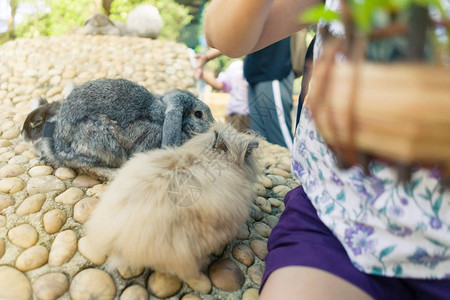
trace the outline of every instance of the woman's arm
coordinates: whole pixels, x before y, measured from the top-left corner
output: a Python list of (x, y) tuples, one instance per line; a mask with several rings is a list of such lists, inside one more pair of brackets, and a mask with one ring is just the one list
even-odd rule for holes
[(301, 12), (313, 5), (320, 3), (320, 0), (213, 0), (208, 8), (205, 21), (205, 33), (208, 44), (212, 47), (218, 49), (224, 54), (231, 57), (240, 57), (265, 47), (292, 34), (308, 25), (299, 23), (298, 18)]
[(211, 73), (207, 71), (203, 71), (201, 77), (204, 81), (212, 87), (217, 90), (223, 90), (225, 86), (223, 82), (219, 82)]

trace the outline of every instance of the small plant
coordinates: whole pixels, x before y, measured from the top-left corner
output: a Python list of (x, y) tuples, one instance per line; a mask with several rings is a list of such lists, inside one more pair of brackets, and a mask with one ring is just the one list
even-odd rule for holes
[[(448, 42), (450, 38), (450, 23), (448, 17), (448, 7), (444, 7), (440, 0), (347, 0), (341, 1), (341, 10), (337, 12), (326, 8), (323, 3), (309, 10), (300, 17), (301, 22), (321, 22), (331, 23), (338, 20), (344, 24), (347, 37), (351, 38), (358, 36), (368, 41), (368, 56), (374, 56), (376, 50), (393, 44), (404, 49), (406, 53), (405, 60), (426, 60), (437, 56), (440, 60), (444, 55), (448, 56)], [(389, 43), (382, 43), (389, 39)]]

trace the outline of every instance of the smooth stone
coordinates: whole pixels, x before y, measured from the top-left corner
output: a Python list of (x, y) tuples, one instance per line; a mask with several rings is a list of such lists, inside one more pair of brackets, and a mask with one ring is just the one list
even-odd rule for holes
[(250, 247), (255, 255), (260, 259), (263, 261), (268, 252), (267, 247), (267, 243), (266, 241), (258, 240), (253, 240), (251, 241), (250, 242)]
[(261, 285), (262, 278), (264, 271), (264, 270), (263, 266), (259, 265), (254, 265), (250, 267), (249, 267), (247, 271), (248, 276), (250, 277), (252, 281), (258, 285)]
[(86, 191), (86, 196), (93, 197), (101, 198), (101, 197), (106, 190), (107, 186), (107, 184), (98, 184), (90, 188)]
[(35, 228), (32, 226), (28, 224), (24, 224), (17, 226), (9, 230), (8, 235), (8, 237), (12, 244), (19, 247), (24, 248), (28, 248), (36, 244), (36, 243), (38, 239), (38, 234)]
[(58, 232), (65, 223), (67, 219), (67, 216), (65, 212), (59, 209), (54, 209), (44, 214), (43, 221), (45, 231), (50, 234), (52, 234)]
[(283, 202), (275, 198), (269, 198), (268, 200), (271, 205), (271, 206), (275, 207), (279, 207), (283, 205), (281, 204), (285, 204)]
[(29, 149), (30, 147), (31, 146), (27, 143), (23, 142), (19, 144), (14, 148), (15, 153), (19, 154), (24, 152), (24, 151)]
[(66, 205), (73, 205), (77, 203), (84, 195), (84, 192), (79, 188), (75, 187), (71, 187), (65, 191), (61, 194), (56, 197), (55, 198), (55, 202)]
[(82, 188), (90, 188), (100, 183), (101, 182), (87, 175), (79, 175), (73, 180), (72, 184), (75, 186)]
[(3, 238), (0, 238), (0, 260), (1, 258), (5, 253), (6, 251), (6, 246), (5, 242)]
[(9, 195), (0, 195), (0, 211), (10, 206), (15, 204), (15, 200)]
[(2, 138), (6, 139), (10, 139), (17, 138), (20, 134), (20, 129), (18, 128), (12, 128), (3, 132), (2, 137)]
[(265, 238), (268, 238), (270, 234), (272, 229), (266, 224), (264, 223), (259, 222), (255, 222), (253, 225), (254, 230), (261, 236)]
[(4, 193), (11, 194), (13, 194), (22, 190), (25, 186), (23, 180), (19, 178), (14, 177), (12, 178), (7, 178), (0, 180), (0, 191)]
[(262, 220), (263, 216), (262, 212), (260, 208), (254, 204), (251, 204), (249, 207), (249, 211), (250, 217), (256, 221)]
[(269, 177), (263, 176), (261, 176), (261, 182), (266, 189), (271, 189), (273, 186), (273, 184)]
[(23, 216), (39, 212), (47, 197), (43, 194), (35, 194), (25, 199), (16, 210), (16, 215), (21, 216)]
[(73, 216), (74, 220), (82, 224), (84, 224), (88, 219), (99, 201), (99, 199), (94, 197), (90, 197), (92, 198), (86, 198), (79, 201), (79, 202), (75, 204), (74, 209)]
[(269, 227), (273, 229), (275, 227), (279, 220), (279, 217), (276, 217), (272, 215), (269, 215), (265, 217), (263, 221), (268, 225), (269, 225)]
[(4, 139), (1, 139), (0, 142), (0, 148), (7, 147), (13, 144), (8, 140)]
[(159, 298), (167, 298), (173, 296), (180, 290), (182, 286), (182, 282), (175, 276), (170, 275), (155, 271), (151, 275), (148, 280), (148, 289), (150, 293)]
[(245, 276), (237, 265), (231, 261), (227, 259), (216, 260), (213, 264), (211, 264), (208, 271), (208, 275), (213, 285), (218, 288), (222, 290), (231, 292), (237, 290), (241, 288), (245, 281)]
[(245, 240), (246, 239), (250, 236), (250, 232), (247, 225), (245, 224), (238, 229), (237, 239), (241, 240)]
[(60, 179), (63, 180), (67, 180), (74, 179), (76, 176), (76, 172), (72, 169), (65, 167), (59, 167), (55, 172), (55, 176)]
[(73, 279), (71, 283), (69, 292), (72, 300), (89, 300), (93, 299), (110, 300), (114, 299), (116, 292), (116, 288), (113, 280), (109, 274), (101, 270), (97, 269), (89, 268), (91, 269), (86, 269), (78, 273)]
[(36, 245), (29, 248), (24, 251), (18, 256), (15, 264), (17, 269), (24, 272), (32, 270), (38, 268), (42, 266), (47, 262), (48, 258), (48, 249), (41, 245)]
[(51, 175), (53, 172), (53, 168), (49, 166), (34, 166), (36, 167), (32, 167), (28, 172), (28, 174), (32, 177), (36, 177), (40, 176)]
[(281, 176), (285, 178), (290, 178), (291, 176), (292, 175), (288, 172), (284, 170), (277, 168), (273, 168), (269, 169), (269, 171), (271, 174)]
[(0, 227), (4, 227), (6, 224), (6, 216), (0, 215)]
[(195, 295), (191, 294), (187, 294), (185, 295), (180, 299), (183, 300), (201, 300), (201, 298)]
[(128, 287), (124, 290), (119, 299), (120, 300), (148, 300), (149, 296), (147, 290), (143, 287), (137, 284)]
[(258, 300), (259, 296), (258, 289), (252, 288), (248, 289), (243, 293), (241, 300)]
[(278, 196), (283, 197), (292, 189), (284, 185), (280, 185), (273, 188), (272, 191), (276, 193)]
[(52, 266), (60, 266), (67, 262), (71, 260), (71, 259), (75, 254), (77, 250), (77, 240), (76, 233), (71, 230), (66, 230), (59, 233), (54, 240), (51, 247), (48, 263)]
[(266, 199), (262, 197), (257, 197), (254, 201), (254, 202), (262, 211), (267, 213), (270, 214), (272, 213), (272, 209), (270, 204), (267, 199)]
[(265, 155), (263, 156), (265, 157), (259, 160), (259, 164), (260, 164), (262, 168), (266, 168), (273, 165), (275, 165), (279, 162), (274, 158), (272, 158), (268, 157), (272, 154), (269, 152)]
[(286, 182), (286, 178), (282, 177), (283, 176), (273, 175), (268, 175), (267, 177), (270, 179), (273, 185), (273, 187), (281, 185), (284, 185)]
[(276, 166), (276, 167), (287, 172), (291, 172), (291, 165), (289, 164), (281, 163)]
[(27, 150), (23, 152), (22, 155), (30, 159), (32, 159), (38, 157), (38, 155), (34, 152), (30, 150)]
[(260, 196), (265, 197), (266, 195), (266, 188), (260, 183), (254, 183), (253, 186), (253, 191), (258, 195), (256, 196)]
[(238, 244), (233, 248), (232, 253), (233, 257), (241, 263), (247, 266), (253, 265), (254, 261), (254, 255), (251, 249), (247, 246), (243, 244)]
[(96, 265), (100, 265), (99, 266), (104, 264), (106, 260), (106, 255), (100, 251), (102, 250), (98, 249), (92, 246), (92, 245), (86, 237), (83, 237), (79, 239), (78, 244), (78, 251), (91, 262)]
[(216, 249), (213, 253), (213, 255), (217, 256), (215, 257), (220, 257), (222, 256), (224, 251), (226, 247), (226, 245), (224, 245)]
[(6, 153), (2, 153), (0, 156), (0, 161), (8, 161), (13, 157), (15, 156), (14, 152), (4, 152)]
[(21, 165), (25, 164), (29, 162), (30, 158), (22, 155), (18, 155), (9, 159), (8, 164), (17, 164)]
[(22, 174), (25, 172), (25, 168), (21, 165), (17, 164), (10, 164), (6, 165), (0, 169), (0, 177), (14, 177)]
[(1, 300), (30, 300), (32, 296), (32, 291), (30, 283), (27, 277), (23, 273), (16, 269), (12, 267), (4, 265), (6, 266), (0, 266), (0, 282)]
[(55, 300), (64, 295), (69, 288), (69, 282), (66, 276), (62, 273), (48, 273), (41, 276), (34, 282), (33, 287), (33, 291), (38, 300)]
[(288, 187), (292, 189), (298, 188), (297, 187), (301, 184), (295, 181), (288, 183)]
[(191, 289), (197, 292), (205, 294), (209, 294), (210, 293), (212, 289), (212, 285), (210, 280), (206, 275), (202, 273), (199, 278), (195, 279), (190, 279), (186, 281), (186, 282)]
[(118, 271), (120, 275), (123, 279), (129, 279), (137, 277), (143, 273), (144, 272), (144, 268), (142, 267), (135, 268), (128, 266), (119, 266), (118, 269)]
[(45, 175), (47, 176), (34, 177), (30, 178), (27, 184), (27, 192), (31, 195), (39, 193), (44, 193), (56, 191), (61, 191), (61, 192), (66, 190), (66, 188), (65, 184), (61, 180), (54, 176), (50, 175)]

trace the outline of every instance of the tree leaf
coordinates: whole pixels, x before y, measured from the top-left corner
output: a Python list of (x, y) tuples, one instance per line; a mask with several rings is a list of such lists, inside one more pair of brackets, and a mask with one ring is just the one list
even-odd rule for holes
[(335, 20), (340, 20), (340, 15), (332, 10), (326, 9), (324, 4), (320, 4), (316, 6), (315, 6), (310, 9), (309, 9), (302, 14), (301, 15), (299, 19), (301, 23), (316, 23), (320, 20), (322, 20), (326, 22), (337, 21)]

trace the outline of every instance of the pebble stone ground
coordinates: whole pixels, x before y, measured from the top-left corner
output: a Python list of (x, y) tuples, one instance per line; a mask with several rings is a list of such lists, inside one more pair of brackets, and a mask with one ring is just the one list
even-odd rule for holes
[(195, 93), (195, 82), (185, 46), (170, 42), (124, 37), (71, 35), (69, 36), (21, 39), (0, 46), (0, 294), (2, 299), (14, 300), (27, 299), (185, 299), (256, 299), (264, 266), (264, 258), (267, 252), (267, 239), (284, 208), (283, 198), (285, 194), (300, 183), (290, 174), (290, 154), (287, 149), (264, 142), (258, 154), (264, 175), (254, 188), (258, 196), (254, 199), (246, 225), (242, 227), (236, 239), (227, 245), (222, 251), (211, 256), (211, 263), (206, 271), (213, 284), (212, 293), (202, 294), (194, 291), (186, 284), (176, 278), (148, 269), (125, 269), (119, 270), (108, 268), (103, 257), (98, 255), (83, 238), (84, 232), (83, 226), (107, 185), (88, 176), (67, 168), (54, 169), (50, 166), (36, 165), (36, 155), (31, 146), (20, 137), (21, 124), (30, 110), (30, 99), (43, 96), (51, 101), (63, 99), (70, 83), (80, 84), (93, 79), (107, 77), (123, 77), (140, 83), (152, 92), (161, 93), (173, 88), (187, 89)]

